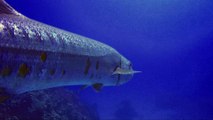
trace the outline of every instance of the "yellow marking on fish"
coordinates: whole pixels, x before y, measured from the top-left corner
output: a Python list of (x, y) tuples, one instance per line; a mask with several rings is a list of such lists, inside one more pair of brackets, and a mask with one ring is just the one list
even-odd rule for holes
[(30, 70), (28, 66), (26, 66), (28, 65), (24, 63), (20, 65), (18, 73), (19, 76), (25, 78), (28, 73), (29, 75)]
[(44, 52), (42, 53), (41, 54), (40, 58), (42, 62), (45, 62), (47, 58), (47, 54)]
[(10, 75), (12, 71), (9, 66), (4, 67), (1, 71), (1, 76), (4, 77), (9, 76)]

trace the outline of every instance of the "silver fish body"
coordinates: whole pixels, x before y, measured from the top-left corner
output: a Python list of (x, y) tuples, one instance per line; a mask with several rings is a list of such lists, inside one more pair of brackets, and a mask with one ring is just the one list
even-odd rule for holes
[[(132, 76), (132, 74), (113, 74), (118, 67), (127, 70), (132, 71), (131, 63), (114, 49), (109, 46), (94, 40), (69, 32), (58, 29), (30, 19), (18, 13), (3, 1), (0, 1), (0, 7), (8, 7), (8, 11), (4, 13), (4, 9), (0, 9), (0, 87), (5, 88), (9, 91), (17, 94), (29, 91), (42, 89), (62, 86), (75, 85), (95, 85), (114, 86), (122, 84), (128, 81)], [(1, 6), (2, 3), (5, 6)]]

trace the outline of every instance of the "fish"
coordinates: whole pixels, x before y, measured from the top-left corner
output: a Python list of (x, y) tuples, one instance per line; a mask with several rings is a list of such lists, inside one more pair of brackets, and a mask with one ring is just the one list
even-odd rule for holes
[(64, 86), (81, 85), (85, 87), (92, 86), (96, 91), (100, 91), (103, 86), (119, 86), (129, 81), (134, 76), (132, 75), (139, 72), (132, 69), (132, 63), (113, 48), (103, 43), (74, 33), (59, 29), (31, 19), (18, 12), (3, 0), (0, 0), (0, 101), (3, 101), (9, 97), (9, 93), (18, 94), (24, 93), (30, 91), (45, 89)]

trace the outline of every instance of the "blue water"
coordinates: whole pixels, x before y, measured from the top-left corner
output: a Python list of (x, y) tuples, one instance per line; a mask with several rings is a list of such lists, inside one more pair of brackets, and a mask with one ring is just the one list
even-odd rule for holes
[(7, 0), (10, 4), (20, 12), (25, 15), (41, 22), (92, 38), (107, 44), (115, 48), (127, 58), (132, 61), (134, 69), (144, 71), (140, 74), (136, 74), (131, 81), (124, 85), (117, 87), (104, 87), (101, 93), (96, 93), (92, 88), (87, 88), (79, 94), (82, 100), (93, 107), (98, 110), (101, 119), (118, 119), (122, 120), (125, 118), (129, 120), (156, 119), (194, 119), (213, 119), (213, 46), (213, 2), (209, 0), (120, 0), (31, 0)]

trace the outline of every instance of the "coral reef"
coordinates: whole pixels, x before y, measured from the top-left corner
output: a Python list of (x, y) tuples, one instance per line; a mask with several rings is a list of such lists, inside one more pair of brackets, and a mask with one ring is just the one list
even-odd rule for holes
[(88, 107), (88, 106), (82, 104), (77, 96), (71, 91), (64, 88), (53, 88), (55, 89), (51, 89), (36, 91), (26, 93), (15, 96), (7, 101), (3, 103), (0, 104), (0, 120), (53, 120), (95, 120), (99, 119), (97, 112), (93, 111), (90, 110), (93, 109)]

